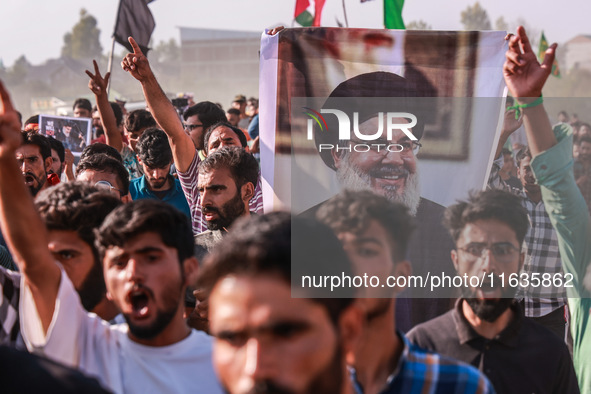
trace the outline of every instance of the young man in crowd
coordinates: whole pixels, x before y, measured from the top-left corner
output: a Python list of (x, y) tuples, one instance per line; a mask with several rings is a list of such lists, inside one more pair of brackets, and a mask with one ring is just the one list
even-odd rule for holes
[(157, 128), (151, 128), (144, 131), (137, 142), (136, 149), (137, 156), (144, 175), (138, 178), (131, 180), (129, 189), (132, 200), (145, 199), (145, 198), (158, 199), (170, 204), (182, 212), (190, 219), (191, 216), (189, 207), (179, 181), (170, 174), (170, 168), (172, 164), (172, 152), (170, 148), (166, 134), (161, 130)]
[[(330, 229), (314, 221), (300, 218), (292, 219), (286, 212), (274, 212), (267, 215), (256, 216), (240, 221), (226, 239), (226, 243), (213, 251), (206, 262), (199, 284), (210, 293), (210, 329), (214, 338), (214, 360), (216, 371), (226, 391), (231, 394), (264, 393), (353, 393), (345, 365), (345, 354), (352, 349), (359, 336), (361, 327), (361, 313), (353, 304), (352, 289), (346, 289), (336, 298), (331, 298), (326, 288), (309, 288), (299, 286), (297, 278), (302, 274), (335, 272), (351, 274), (350, 263), (339, 242)], [(325, 265), (327, 257), (331, 257), (332, 266)]]
[(5, 89), (0, 84), (0, 222), (7, 241), (15, 254), (23, 279), (22, 297), (20, 304), (23, 337), (29, 349), (42, 352), (56, 361), (75, 367), (98, 378), (104, 386), (116, 392), (141, 393), (152, 391), (221, 393), (211, 365), (211, 343), (208, 337), (190, 329), (183, 318), (183, 297), (187, 282), (195, 271), (197, 262), (193, 256), (193, 240), (189, 222), (185, 216), (167, 204), (152, 199), (122, 205), (110, 214), (97, 232), (96, 242), (102, 262), (108, 296), (123, 314), (128, 324), (110, 326), (84, 310), (70, 280), (55, 262), (47, 247), (47, 233), (22, 180), (14, 153), (21, 143), (18, 119)]
[(552, 69), (556, 48), (554, 43), (546, 52), (542, 64), (539, 63), (523, 27), (519, 26), (516, 35), (508, 36), (509, 44), (504, 67), (505, 80), (510, 92), (521, 106), (528, 141), (532, 155), (531, 168), (541, 188), (542, 197), (553, 225), (557, 233), (562, 262), (566, 280), (570, 276), (572, 287), (567, 287), (568, 302), (571, 320), (571, 332), (573, 340), (573, 361), (581, 392), (587, 394), (591, 393), (591, 364), (588, 359), (591, 348), (591, 335), (589, 331), (589, 319), (591, 307), (591, 276), (590, 272), (591, 250), (591, 220), (587, 212), (587, 205), (575, 181), (572, 170), (572, 131), (568, 125), (559, 124), (553, 128), (541, 100), (542, 89)]
[[(128, 54), (123, 60), (121, 64), (124, 70), (128, 72), (141, 83), (145, 98), (151, 111), (158, 123), (168, 136), (177, 173), (192, 212), (193, 234), (198, 234), (206, 230), (205, 221), (202, 214), (197, 189), (197, 180), (198, 174), (197, 167), (201, 159), (190, 136), (186, 133), (174, 107), (164, 93), (150, 67), (148, 60), (134, 40), (130, 38), (130, 43), (134, 49), (133, 53)], [(259, 177), (253, 198), (250, 202), (250, 211), (261, 213), (263, 207), (261, 186)], [(216, 148), (226, 146), (223, 140)], [(216, 129), (219, 127), (214, 125), (210, 129)], [(208, 149), (209, 154), (216, 149)], [(236, 133), (230, 129), (228, 133)], [(230, 138), (232, 142), (236, 138)], [(204, 141), (202, 146), (206, 146)]]
[(512, 279), (519, 277), (525, 255), (521, 249), (529, 224), (528, 213), (521, 203), (520, 198), (507, 191), (493, 189), (472, 194), (469, 199), (451, 206), (446, 210), (445, 223), (457, 245), (451, 253), (452, 260), (459, 276), (468, 278), (461, 287), (462, 294), (452, 311), (415, 327), (407, 336), (420, 347), (472, 364), (486, 374), (496, 391), (500, 393), (578, 393), (578, 387), (569, 352), (563, 340), (542, 326), (524, 317), (522, 308), (514, 298), (518, 286)]
[[(395, 312), (396, 296), (403, 288), (381, 287), (362, 288), (357, 295), (357, 302), (364, 311), (365, 328), (363, 335), (349, 361), (353, 369), (353, 379), (359, 393), (400, 393), (412, 386), (414, 392), (445, 393), (476, 393), (493, 392), (488, 380), (474, 368), (446, 357), (427, 352), (410, 343), (403, 333), (396, 330)], [(353, 273), (361, 277), (365, 274), (379, 278), (380, 283), (386, 284), (390, 277), (407, 278), (411, 272), (410, 264), (406, 259), (408, 242), (414, 226), (412, 217), (405, 206), (369, 191), (344, 191), (323, 204), (317, 213), (319, 220), (331, 227), (343, 245), (353, 266)]]
[(81, 159), (76, 168), (76, 180), (87, 182), (97, 187), (105, 189), (113, 193), (123, 202), (128, 202), (132, 200), (129, 194), (129, 174), (121, 162), (110, 156), (104, 153), (97, 153), (88, 155)]
[(35, 132), (21, 132), (22, 144), (15, 150), (16, 158), (24, 178), (24, 182), (27, 186), (32, 196), (36, 196), (40, 191), (45, 189), (50, 186), (47, 180), (48, 174), (52, 167), (51, 149), (50, 145), (46, 137)]

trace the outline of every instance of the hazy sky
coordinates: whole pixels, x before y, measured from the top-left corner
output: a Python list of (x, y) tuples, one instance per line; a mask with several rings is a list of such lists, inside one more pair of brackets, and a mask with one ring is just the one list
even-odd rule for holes
[[(16, 1), (0, 0), (0, 13), (2, 20), (0, 27), (0, 57), (6, 66), (11, 66), (16, 58), (23, 54), (34, 64), (39, 64), (48, 58), (59, 57), (65, 33), (69, 31), (78, 20), (80, 8), (84, 8), (97, 19), (101, 33), (100, 37), (105, 53), (110, 47), (110, 41), (119, 0), (20, 0)], [(153, 37), (156, 42), (173, 37), (179, 39), (177, 26), (259, 31), (278, 24), (291, 25), (296, 0), (156, 0), (149, 5), (156, 20), (156, 27)], [(498, 17), (502, 16), (510, 23), (521, 18), (537, 30), (544, 30), (549, 41), (563, 43), (579, 34), (591, 34), (591, 25), (588, 20), (591, 13), (591, 0), (563, 0), (559, 2), (544, 0), (480, 0), (480, 4), (486, 9), (493, 24)], [(422, 19), (435, 29), (448, 30), (461, 30), (460, 13), (469, 5), (475, 4), (475, 0), (406, 0), (403, 12), (405, 22)], [(361, 4), (359, 0), (345, 0), (350, 27), (380, 27), (382, 0), (374, 0)], [(342, 0), (326, 0), (325, 12), (322, 25), (335, 25), (335, 15), (342, 21)], [(115, 53), (120, 53), (123, 47), (117, 47)]]

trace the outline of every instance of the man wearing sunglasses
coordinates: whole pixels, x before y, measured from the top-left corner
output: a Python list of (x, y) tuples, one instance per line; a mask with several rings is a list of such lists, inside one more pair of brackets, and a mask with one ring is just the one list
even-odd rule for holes
[(473, 194), (469, 198), (446, 209), (444, 222), (456, 244), (451, 256), (458, 275), (463, 278), (461, 286), (462, 297), (457, 300), (455, 308), (444, 315), (417, 326), (407, 336), (418, 346), (474, 365), (487, 375), (498, 393), (579, 393), (578, 386), (569, 352), (564, 342), (544, 327), (525, 317), (519, 303), (513, 300), (517, 289), (526, 279), (520, 274), (525, 256), (522, 247), (529, 224), (527, 211), (521, 204), (520, 197), (501, 190), (488, 190)]

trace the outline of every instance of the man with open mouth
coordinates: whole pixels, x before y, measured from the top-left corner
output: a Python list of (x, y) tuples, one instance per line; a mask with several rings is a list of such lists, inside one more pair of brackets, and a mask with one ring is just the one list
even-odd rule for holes
[(48, 187), (47, 175), (50, 170), (52, 165), (51, 148), (47, 139), (43, 136), (34, 132), (22, 132), (22, 145), (16, 151), (16, 157), (25, 181), (25, 185), (29, 188), (32, 196), (36, 196), (40, 191)]
[(486, 374), (496, 391), (500, 393), (550, 393), (554, 392), (575, 393), (579, 391), (570, 354), (563, 340), (541, 325), (525, 317), (521, 305), (513, 298), (520, 282), (509, 279), (519, 277), (523, 265), (525, 254), (522, 247), (529, 224), (527, 210), (522, 206), (520, 197), (504, 190), (489, 190), (471, 194), (468, 199), (446, 208), (445, 223), (456, 244), (451, 256), (458, 275), (465, 278), (461, 287), (463, 296), (457, 300), (455, 309), (441, 316), (419, 325), (409, 332), (408, 337), (420, 347), (472, 364)]

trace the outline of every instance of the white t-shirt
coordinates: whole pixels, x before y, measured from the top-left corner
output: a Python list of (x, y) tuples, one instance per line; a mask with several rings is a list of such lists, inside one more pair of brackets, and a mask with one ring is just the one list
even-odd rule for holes
[(129, 339), (127, 324), (111, 325), (91, 313), (84, 311), (73, 285), (63, 270), (53, 317), (46, 337), (43, 333), (42, 327), (30, 289), (22, 282), (20, 308), (21, 328), (27, 348), (32, 352), (39, 353), (64, 364), (81, 370), (89, 375), (97, 377), (102, 384), (116, 393), (205, 393), (209, 394), (224, 393), (214, 373), (212, 361), (212, 339), (207, 334), (193, 330), (188, 337), (172, 345), (161, 347), (154, 347), (138, 344)]

